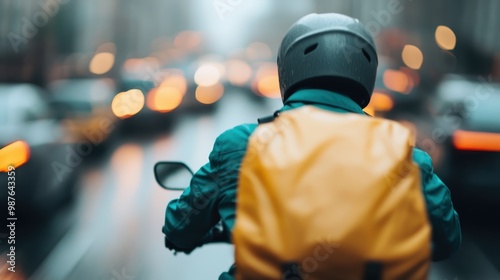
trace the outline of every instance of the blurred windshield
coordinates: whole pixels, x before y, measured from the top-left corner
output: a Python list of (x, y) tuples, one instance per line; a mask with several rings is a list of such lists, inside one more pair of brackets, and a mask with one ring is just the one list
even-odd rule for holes
[(45, 101), (41, 95), (40, 90), (33, 86), (29, 85), (0, 85), (0, 97), (3, 102), (0, 102), (0, 124), (5, 125), (9, 124), (14, 125), (20, 124), (48, 117), (49, 112)]

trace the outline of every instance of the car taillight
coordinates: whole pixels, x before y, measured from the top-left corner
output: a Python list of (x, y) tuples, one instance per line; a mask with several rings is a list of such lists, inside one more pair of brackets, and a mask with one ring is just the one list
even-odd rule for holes
[(470, 131), (458, 130), (453, 133), (453, 143), (455, 147), (460, 150), (479, 151), (491, 151), (500, 152), (500, 133), (478, 132)]
[(9, 165), (16, 168), (22, 165), (28, 161), (30, 156), (30, 149), (28, 144), (24, 141), (16, 141), (0, 149), (0, 172), (8, 172)]

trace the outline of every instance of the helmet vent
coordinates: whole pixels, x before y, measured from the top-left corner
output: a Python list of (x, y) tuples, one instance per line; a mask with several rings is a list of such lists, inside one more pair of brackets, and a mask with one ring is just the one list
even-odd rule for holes
[(313, 44), (308, 47), (304, 50), (304, 55), (306, 55), (310, 53), (316, 49), (318, 45), (318, 43), (314, 43), (316, 44)]
[(371, 58), (367, 51), (363, 48), (362, 47), (362, 51), (365, 57), (368, 61), (370, 64), (371, 62)]

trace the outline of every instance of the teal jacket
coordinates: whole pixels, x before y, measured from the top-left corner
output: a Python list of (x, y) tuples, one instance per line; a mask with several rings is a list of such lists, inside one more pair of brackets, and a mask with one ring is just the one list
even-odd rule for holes
[[(246, 151), (249, 137), (255, 129), (258, 124), (244, 124), (226, 131), (217, 138), (209, 157), (209, 162), (196, 172), (189, 186), (178, 199), (172, 200), (167, 206), (163, 231), (167, 239), (180, 248), (195, 248), (215, 224), (221, 221), (225, 229), (232, 230), (235, 222), (237, 185), (239, 168)], [(427, 153), (415, 147), (413, 155), (414, 160), (421, 168), (422, 189), (425, 199), (429, 218), (432, 226), (433, 260), (441, 260), (447, 258), (458, 249), (461, 243), (461, 232), (459, 218), (453, 207), (448, 188), (433, 171), (432, 160)], [(335, 112), (365, 114), (355, 102), (343, 95), (321, 90), (302, 90), (293, 94), (287, 101), (281, 111), (289, 110), (305, 105), (311, 105)]]

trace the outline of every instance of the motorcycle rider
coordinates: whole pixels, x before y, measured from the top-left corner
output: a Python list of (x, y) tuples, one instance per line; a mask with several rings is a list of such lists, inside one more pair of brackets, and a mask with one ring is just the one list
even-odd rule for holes
[[(373, 90), (378, 62), (376, 54), (369, 51), (375, 49), (373, 38), (358, 20), (339, 14), (309, 14), (293, 24), (282, 40), (277, 60), (280, 86), (284, 105), (279, 111), (291, 110), (306, 105), (310, 105), (333, 112), (351, 114), (364, 114), (363, 109), (369, 102)], [(230, 242), (230, 234), (235, 222), (236, 203), (239, 168), (243, 158), (248, 151), (247, 142), (258, 124), (242, 124), (226, 131), (217, 138), (209, 157), (209, 162), (196, 172), (189, 186), (179, 198), (171, 201), (166, 208), (164, 230), (166, 246), (171, 249), (188, 253), (212, 238), (221, 238), (220, 232), (211, 230), (220, 222), (227, 233), (225, 237)], [(453, 206), (448, 188), (433, 171), (432, 161), (429, 155), (418, 148), (414, 148), (413, 158), (421, 171), (422, 190), (426, 203), (428, 215), (432, 229), (432, 260), (444, 260), (457, 251), (461, 243), (461, 230), (458, 216)], [(303, 54), (289, 51), (299, 42), (307, 44), (309, 40), (311, 45)], [(220, 279), (230, 279), (234, 268), (228, 273), (224, 273)], [(338, 33), (345, 35), (337, 38)], [(323, 42), (318, 45), (313, 42)], [(254, 207), (258, 207), (257, 200)]]

